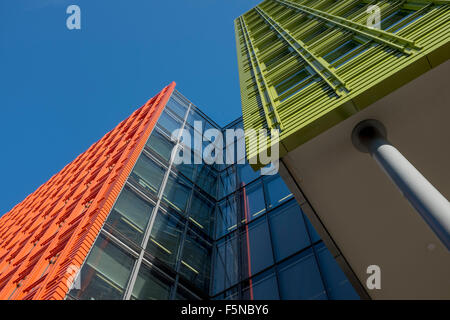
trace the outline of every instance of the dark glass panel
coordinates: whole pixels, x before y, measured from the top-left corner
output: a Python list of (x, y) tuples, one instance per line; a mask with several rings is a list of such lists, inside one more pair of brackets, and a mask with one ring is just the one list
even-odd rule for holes
[(356, 292), (339, 266), (336, 261), (328, 250), (323, 243), (321, 243), (317, 245), (316, 244), (315, 249), (317, 253), (318, 259), (321, 269), (322, 275), (325, 281), (330, 299), (360, 299), (359, 295)]
[(313, 253), (312, 249), (308, 249), (308, 250), (297, 255), (282, 263), (278, 269), (278, 276), (280, 288), (281, 299), (286, 300), (304, 300), (327, 299), (326, 293), (320, 275), (317, 263)]
[(276, 260), (279, 261), (305, 248), (310, 245), (310, 242), (303, 218), (301, 209), (295, 201), (291, 201), (290, 203), (270, 213), (269, 218), (271, 228), (274, 251)]
[(118, 232), (134, 242), (138, 245), (141, 245), (143, 235), (151, 215), (154, 206), (136, 194), (130, 187), (126, 186), (122, 191), (108, 217), (107, 222), (110, 225), (112, 233)]
[(164, 211), (165, 210), (159, 210), (154, 223), (146, 249), (151, 254), (168, 265), (173, 267), (175, 264), (177, 255), (180, 245), (181, 237), (185, 226), (176, 218), (176, 214), (172, 214)]
[(70, 293), (74, 298), (85, 300), (115, 300), (122, 299), (124, 291), (130, 276), (135, 260), (132, 256), (119, 247), (101, 234), (96, 241), (80, 273), (80, 289), (72, 289)]
[(165, 300), (169, 299), (170, 295), (170, 290), (172, 282), (167, 278), (162, 275), (154, 269), (152, 269), (144, 264), (142, 264), (136, 279), (133, 289), (131, 299), (134, 300)]

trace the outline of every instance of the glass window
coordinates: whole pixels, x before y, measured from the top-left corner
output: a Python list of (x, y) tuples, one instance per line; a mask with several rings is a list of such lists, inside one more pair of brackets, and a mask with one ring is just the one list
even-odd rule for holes
[(263, 190), (261, 182), (256, 182), (256, 183), (242, 189), (243, 202), (244, 210), (243, 221), (250, 221), (255, 218), (264, 213), (266, 210)]
[(221, 173), (220, 176), (218, 184), (218, 199), (220, 199), (235, 191), (236, 189), (236, 170), (235, 166), (231, 166)]
[(249, 280), (248, 286), (244, 289), (243, 294), (244, 300), (279, 300), (279, 295), (276, 276), (274, 270), (269, 270), (260, 275), (257, 276)]
[(233, 195), (224, 200), (217, 205), (216, 210), (216, 239), (236, 229), (237, 227), (237, 201), (235, 196)]
[(414, 11), (413, 10), (401, 9), (388, 16), (381, 20), (381, 28), (382, 30), (386, 30), (394, 26), (399, 23), (406, 18), (414, 13)]
[(204, 130), (205, 124), (206, 122), (204, 118), (198, 111), (193, 108), (189, 111), (188, 119), (187, 117), (187, 123), (194, 127), (194, 123), (195, 121), (199, 121), (202, 122), (202, 127)]
[(275, 90), (276, 90), (278, 95), (281, 95), (289, 90), (298, 84), (311, 77), (311, 74), (305, 69), (307, 68), (304, 68), (290, 76), (286, 79), (279, 83), (275, 86)]
[(354, 299), (360, 299), (358, 295), (339, 266), (336, 261), (328, 250), (323, 243), (316, 245), (315, 247), (322, 274), (324, 278), (328, 291), (330, 299), (347, 299), (345, 300)]
[(213, 227), (214, 219), (214, 212), (215, 206), (213, 202), (209, 200), (198, 191), (194, 191), (193, 198), (191, 202), (190, 213), (189, 218), (194, 225), (199, 228), (208, 235), (212, 236)]
[(342, 17), (346, 18), (350, 16), (363, 8), (368, 4), (365, 3), (357, 3), (350, 9), (343, 14)]
[(268, 199), (268, 204), (269, 208), (274, 207), (293, 197), (292, 193), (290, 191), (280, 176), (276, 176), (263, 180), (266, 186)]
[(184, 226), (175, 215), (171, 214), (160, 209), (156, 217), (147, 245), (146, 250), (158, 259), (170, 266), (174, 266), (176, 261), (177, 254), (180, 246), (181, 237), (184, 229)]
[(165, 174), (165, 170), (162, 166), (158, 164), (143, 153), (142, 153), (137, 162), (130, 176), (133, 179), (143, 188), (147, 191), (155, 195), (157, 195), (158, 192)]
[(186, 163), (176, 164), (174, 162), (173, 166), (186, 177), (193, 182), (196, 171), (198, 165), (194, 164), (194, 155), (191, 149), (187, 147), (183, 146), (180, 150), (179, 156), (182, 157), (184, 156), (184, 152), (188, 153), (190, 158), (191, 164), (184, 164)]
[(236, 284), (239, 280), (239, 237), (234, 233), (220, 241), (216, 246), (216, 250), (214, 258), (214, 269), (212, 294), (213, 295), (226, 289)]
[[(335, 49), (330, 52), (323, 57), (328, 63), (332, 64), (337, 61), (342, 59), (361, 46), (361, 43), (360, 43), (355, 40), (349, 40)], [(349, 60), (348, 58), (345, 62)]]
[(184, 120), (185, 116), (186, 113), (189, 106), (189, 102), (184, 101), (184, 99), (179, 96), (175, 92), (171, 97), (167, 103), (167, 107), (174, 113), (179, 117)]
[(129, 279), (135, 260), (132, 255), (126, 252), (115, 244), (109, 239), (101, 234), (96, 241), (81, 271), (80, 275), (81, 289), (72, 289), (70, 294), (76, 298), (82, 300), (115, 300), (122, 299), (126, 285)]
[(241, 242), (243, 247), (242, 254), (242, 260), (245, 267), (243, 267), (243, 274), (244, 278), (251, 276), (261, 271), (274, 263), (269, 231), (266, 216), (254, 222), (250, 223), (244, 230), (241, 235)]
[(217, 193), (217, 182), (218, 174), (212, 167), (208, 165), (203, 164), (201, 165), (197, 165), (198, 169), (198, 173), (195, 179), (196, 184), (211, 196), (216, 199)]
[(290, 203), (270, 213), (269, 219), (271, 228), (273, 245), (276, 261), (279, 261), (305, 248), (310, 245), (310, 241), (304, 222), (301, 209), (295, 201), (291, 201)]
[(199, 300), (199, 298), (189, 291), (182, 286), (178, 284), (177, 289), (176, 296), (176, 300)]
[(134, 300), (168, 300), (170, 296), (171, 281), (162, 275), (154, 269), (152, 269), (144, 264), (143, 263), (137, 276), (135, 284), (133, 288), (131, 299)]
[(184, 214), (186, 207), (191, 191), (192, 187), (190, 183), (186, 180), (178, 176), (171, 174), (168, 178), (163, 194), (163, 199), (175, 209), (179, 212)]
[(320, 275), (317, 263), (313, 253), (312, 249), (310, 249), (295, 256), (281, 264), (278, 269), (278, 276), (280, 288), (281, 299), (286, 300), (312, 300), (327, 299), (326, 293)]
[(182, 128), (182, 122), (173, 116), (165, 109), (162, 113), (158, 121), (158, 126), (162, 127), (170, 137), (172, 134), (175, 130)]
[(211, 245), (205, 240), (193, 231), (189, 230), (185, 240), (180, 269), (180, 274), (183, 276), (196, 286), (209, 293), (210, 275), (211, 252), (212, 250)]
[(238, 169), (238, 172), (239, 180), (242, 184), (246, 185), (248, 184), (260, 176), (260, 171), (254, 171), (249, 164), (244, 164), (246, 165), (237, 165)]
[(152, 133), (146, 145), (155, 153), (159, 155), (161, 157), (169, 163), (172, 151), (172, 150), (175, 145), (173, 141), (171, 141), (165, 136), (155, 128)]
[(312, 32), (305, 37), (303, 41), (304, 43), (308, 45), (314, 40), (315, 40), (324, 33), (329, 30), (326, 26), (322, 24), (317, 30)]
[(125, 186), (125, 187), (120, 194), (112, 210), (108, 217), (107, 222), (111, 227), (111, 232), (114, 233), (117, 231), (140, 246), (144, 233), (153, 209), (153, 205), (136, 194), (129, 186)]

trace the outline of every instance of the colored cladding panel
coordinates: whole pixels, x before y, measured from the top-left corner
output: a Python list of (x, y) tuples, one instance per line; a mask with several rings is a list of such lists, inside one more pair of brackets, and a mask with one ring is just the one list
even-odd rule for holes
[(83, 263), (115, 201), (174, 89), (176, 83), (172, 83), (163, 90), (74, 160), (0, 219), (0, 299), (63, 299), (68, 291), (68, 283), (75, 270)]
[[(302, 0), (267, 0), (235, 20), (235, 27), (244, 125), (245, 129), (280, 129), (280, 157), (363, 109), (450, 58), (450, 1), (388, 1), (378, 2), (347, 0), (342, 1)], [(378, 4), (381, 14), (381, 30), (367, 27), (367, 21), (369, 15), (366, 11), (371, 4)], [(265, 148), (258, 149), (256, 142), (247, 141), (247, 154), (249, 159), (257, 157)]]

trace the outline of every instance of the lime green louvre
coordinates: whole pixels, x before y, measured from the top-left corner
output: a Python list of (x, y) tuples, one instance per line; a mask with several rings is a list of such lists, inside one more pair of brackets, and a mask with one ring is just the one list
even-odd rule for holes
[[(280, 157), (398, 88), (448, 59), (450, 55), (450, 1), (427, 1), (423, 0), (401, 1), (317, 0), (267, 0), (235, 20), (235, 27), (244, 125), (245, 129), (280, 129)], [(367, 27), (367, 7), (376, 4), (381, 10), (381, 29)], [(247, 142), (248, 158), (254, 158), (261, 152), (254, 143)]]

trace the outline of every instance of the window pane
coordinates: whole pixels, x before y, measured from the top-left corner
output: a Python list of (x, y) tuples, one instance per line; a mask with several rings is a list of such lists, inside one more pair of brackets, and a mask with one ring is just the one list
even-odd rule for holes
[(172, 150), (174, 146), (174, 142), (169, 140), (161, 133), (155, 128), (147, 142), (147, 147), (148, 147), (155, 153), (162, 157), (164, 160), (169, 161), (170, 159)]
[(236, 177), (235, 166), (232, 166), (224, 171), (220, 176), (220, 178), (218, 182), (218, 199), (221, 199), (236, 190)]
[(180, 120), (176, 119), (165, 109), (162, 113), (158, 121), (158, 126), (162, 127), (170, 137), (172, 134), (175, 130), (182, 128), (182, 123)]
[(326, 293), (321, 279), (317, 263), (311, 248), (281, 264), (278, 270), (279, 276), (281, 295), (281, 299), (286, 300), (304, 300), (327, 299)]
[(309, 72), (304, 68), (298, 72), (284, 80), (275, 86), (278, 95), (280, 95), (284, 93), (298, 84), (302, 82), (311, 76)]
[(358, 295), (339, 266), (336, 261), (328, 250), (323, 243), (321, 243), (317, 245), (316, 244), (315, 248), (321, 268), (322, 276), (324, 277), (327, 287), (330, 299), (360, 299)]
[(239, 280), (239, 237), (235, 234), (230, 235), (218, 243), (216, 247), (216, 251), (214, 259), (214, 275), (213, 277), (214, 281), (212, 291), (213, 295), (226, 289), (236, 284)]
[(246, 185), (248, 184), (260, 176), (260, 171), (255, 171), (251, 168), (249, 164), (245, 164), (247, 165), (237, 165), (238, 168), (239, 180), (242, 184)]
[(139, 245), (142, 243), (143, 235), (147, 225), (153, 209), (153, 205), (138, 196), (130, 187), (126, 186), (122, 191), (117, 201), (108, 217), (107, 222), (112, 228), (111, 232), (115, 233), (117, 231)]
[(249, 225), (241, 235), (241, 242), (243, 247), (242, 254), (242, 260), (245, 267), (243, 267), (243, 274), (244, 278), (255, 274), (261, 271), (265, 268), (268, 267), (274, 263), (269, 231), (266, 216), (256, 221), (249, 224)]
[(354, 50), (361, 45), (360, 43), (354, 40), (351, 40), (346, 42), (337, 48), (333, 50), (327, 54), (323, 57), (325, 60), (331, 64), (338, 60), (347, 54)]
[(195, 190), (192, 200), (190, 210), (190, 215), (189, 219), (192, 221), (195, 226), (199, 228), (208, 235), (210, 236), (213, 229), (214, 217), (214, 208), (215, 206), (213, 202), (209, 200), (199, 192)]
[(216, 239), (236, 229), (237, 225), (237, 207), (236, 198), (234, 195), (219, 203), (216, 209)]
[(137, 276), (135, 284), (133, 288), (131, 299), (136, 300), (168, 300), (170, 295), (170, 291), (171, 281), (170, 281), (155, 270), (150, 268), (143, 264), (142, 265)]
[(276, 276), (274, 270), (270, 270), (260, 275), (255, 277), (249, 282), (249, 286), (243, 290), (243, 298), (246, 300), (279, 300), (279, 296)]
[(168, 178), (167, 183), (164, 190), (163, 196), (164, 200), (168, 202), (171, 206), (179, 212), (184, 214), (191, 190), (191, 185), (184, 179), (180, 177), (171, 174)]
[(180, 164), (173, 164), (175, 168), (191, 181), (193, 181), (195, 173), (196, 173), (196, 169), (198, 165), (194, 164), (194, 157), (193, 153), (190, 148), (184, 147), (179, 149), (179, 157), (183, 157), (185, 152), (189, 154), (189, 156), (191, 163), (189, 164), (183, 162)]
[(291, 201), (288, 205), (271, 212), (269, 218), (276, 261), (279, 261), (305, 248), (310, 245), (310, 241), (304, 222), (301, 209), (295, 201)]
[(181, 118), (179, 119), (184, 119), (189, 103), (185, 101), (184, 100), (183, 98), (174, 93), (168, 101), (166, 106), (178, 116)]
[(180, 246), (181, 237), (185, 226), (177, 219), (175, 215), (159, 210), (154, 223), (146, 249), (149, 252), (155, 257), (170, 266), (174, 266), (176, 261), (177, 254)]
[(262, 214), (266, 211), (265, 204), (264, 195), (261, 182), (257, 182), (256, 184), (253, 184), (249, 187), (245, 187), (242, 189), (244, 212), (243, 220), (247, 220), (250, 221), (258, 216)]
[(197, 165), (199, 171), (195, 180), (196, 184), (206, 192), (214, 198), (216, 198), (217, 194), (216, 192), (217, 188), (217, 180), (218, 176), (216, 171), (211, 168), (211, 166), (204, 164), (200, 165)]
[(194, 232), (189, 231), (185, 240), (180, 269), (181, 274), (196, 286), (209, 293), (210, 268), (211, 260), (211, 252), (212, 250), (211, 245)]
[(141, 154), (130, 176), (134, 180), (143, 188), (147, 191), (155, 195), (157, 194), (161, 185), (164, 176), (165, 170), (162, 166), (159, 165), (144, 154)]
[(281, 177), (277, 175), (276, 177), (265, 180), (265, 184), (267, 189), (267, 193), (269, 198), (268, 202), (269, 208), (274, 207), (293, 197), (293, 195), (285, 184)]
[(114, 300), (121, 299), (124, 293), (124, 289), (130, 276), (135, 259), (101, 234), (94, 245), (80, 274), (81, 289), (72, 289), (70, 294), (78, 299), (89, 300)]
[(388, 16), (381, 21), (381, 29), (384, 30), (388, 29), (393, 26), (397, 24), (404, 19), (410, 15), (414, 13), (414, 11), (412, 10), (401, 9)]

